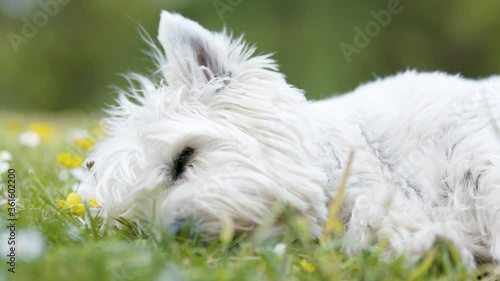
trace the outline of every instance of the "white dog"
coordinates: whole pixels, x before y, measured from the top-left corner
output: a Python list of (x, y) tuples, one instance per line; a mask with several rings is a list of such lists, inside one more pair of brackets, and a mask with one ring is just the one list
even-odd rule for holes
[[(162, 12), (158, 38), (165, 53), (153, 46), (161, 75), (158, 82), (139, 75), (131, 75), (132, 88), (119, 93), (116, 107), (109, 110), (109, 134), (95, 149), (89, 158), (94, 164), (92, 170), (92, 189), (108, 217), (142, 218), (163, 227), (191, 218), (198, 229), (211, 236), (221, 231), (222, 221), (230, 219), (236, 230), (250, 231), (262, 223), (278, 202), (292, 207), (307, 216), (312, 237), (320, 236), (326, 219), (328, 205), (335, 199), (350, 152), (355, 152), (342, 208), (346, 238), (367, 246), (381, 239), (388, 239), (390, 252), (405, 255), (411, 260), (416, 260), (432, 247), (437, 237), (453, 241), (467, 267), (474, 268), (476, 257), (500, 262), (500, 77), (472, 80), (437, 72), (421, 73), (410, 71), (362, 85), (351, 93), (323, 101), (307, 102), (302, 91), (288, 84), (269, 55), (253, 56), (254, 48), (245, 44), (242, 38), (232, 39), (226, 32), (214, 33), (179, 15)], [(278, 232), (284, 228), (277, 222), (272, 231)], [(356, 248), (346, 245), (347, 253), (356, 253)]]

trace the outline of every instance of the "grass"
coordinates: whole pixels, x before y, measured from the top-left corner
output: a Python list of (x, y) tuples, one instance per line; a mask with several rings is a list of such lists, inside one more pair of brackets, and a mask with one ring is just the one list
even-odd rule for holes
[[(158, 238), (145, 228), (137, 228), (134, 223), (114, 232), (100, 232), (101, 219), (95, 217), (95, 213), (87, 210), (84, 219), (62, 212), (55, 199), (65, 199), (71, 188), (78, 181), (71, 177), (60, 179), (59, 174), (66, 168), (57, 161), (57, 154), (67, 152), (84, 157), (89, 152), (77, 146), (67, 135), (72, 128), (82, 128), (92, 133), (99, 123), (97, 118), (75, 113), (56, 115), (28, 115), (3, 112), (0, 116), (0, 150), (7, 150), (12, 154), (11, 167), (16, 169), (16, 194), (22, 207), (17, 212), (16, 236), (20, 244), (16, 259), (16, 273), (10, 273), (2, 250), (0, 268), (0, 280), (73, 280), (233, 280), (466, 280), (476, 280), (477, 273), (468, 274), (456, 259), (456, 254), (445, 242), (437, 244), (418, 265), (410, 267), (403, 258), (397, 258), (391, 262), (382, 262), (379, 256), (386, 243), (382, 242), (374, 248), (364, 249), (356, 256), (347, 256), (341, 252), (341, 247), (345, 242), (335, 220), (330, 220), (330, 227), (320, 241), (309, 239), (306, 219), (285, 208), (283, 213), (289, 227), (282, 237), (273, 239), (262, 238), (268, 226), (264, 226), (253, 234), (245, 234), (233, 240), (230, 231), (224, 232), (220, 239), (209, 243), (202, 241), (198, 236), (182, 235), (175, 237), (163, 236)], [(41, 122), (49, 127), (37, 126), (47, 134), (41, 144), (33, 148), (19, 145), (18, 134), (31, 126), (33, 122)], [(8, 214), (2, 207), (0, 211), (1, 233), (6, 230)], [(22, 240), (23, 233), (30, 229), (35, 230), (38, 239)], [(6, 174), (1, 174), (0, 184), (4, 186), (2, 194), (6, 191)], [(338, 206), (331, 207), (331, 213), (336, 214)], [(284, 252), (280, 251), (280, 243), (286, 245)], [(3, 249), (6, 241), (0, 241)], [(37, 247), (44, 248), (37, 253)]]

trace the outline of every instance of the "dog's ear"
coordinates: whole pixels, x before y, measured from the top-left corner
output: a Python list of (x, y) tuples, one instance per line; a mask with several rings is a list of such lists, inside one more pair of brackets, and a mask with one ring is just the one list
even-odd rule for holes
[(165, 51), (167, 62), (166, 69), (163, 69), (168, 83), (181, 83), (181, 85), (192, 85), (198, 83), (205, 83), (216, 77), (224, 77), (228, 76), (230, 72), (228, 62), (228, 52), (230, 45), (230, 41), (229, 37), (222, 33), (215, 33), (207, 30), (195, 22), (176, 14), (162, 11), (159, 29), (158, 39)]

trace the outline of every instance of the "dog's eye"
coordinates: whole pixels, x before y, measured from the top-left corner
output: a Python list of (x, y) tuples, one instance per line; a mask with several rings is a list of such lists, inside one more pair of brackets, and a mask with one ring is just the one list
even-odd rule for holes
[(191, 158), (194, 153), (194, 149), (191, 147), (187, 147), (183, 149), (183, 150), (176, 158), (173, 163), (172, 170), (172, 177), (174, 181), (181, 177), (185, 170), (186, 166), (186, 165)]

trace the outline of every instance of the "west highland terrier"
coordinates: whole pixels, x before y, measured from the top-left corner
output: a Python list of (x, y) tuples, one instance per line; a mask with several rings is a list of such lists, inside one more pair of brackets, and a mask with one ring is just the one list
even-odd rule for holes
[[(104, 209), (105, 217), (147, 220), (161, 229), (190, 219), (196, 228), (209, 237), (221, 232), (223, 221), (230, 220), (237, 231), (251, 231), (264, 222), (278, 203), (289, 206), (306, 216), (312, 238), (322, 234), (329, 206), (335, 199), (351, 152), (355, 155), (347, 183), (341, 213), (347, 239), (366, 246), (387, 238), (391, 255), (403, 255), (415, 261), (422, 257), (439, 238), (453, 242), (466, 267), (476, 267), (476, 258), (500, 262), (500, 75), (477, 81), (439, 72), (423, 73), (409, 71), (362, 85), (351, 93), (321, 101), (307, 101), (303, 91), (288, 84), (270, 55), (254, 55), (255, 48), (247, 45), (241, 37), (234, 39), (224, 31), (217, 33), (206, 30), (198, 24), (177, 14), (162, 11), (158, 38), (164, 52), (152, 46), (162, 79), (155, 81), (140, 75), (129, 76), (136, 87), (119, 93), (116, 106), (109, 110), (108, 135), (95, 148), (88, 161), (93, 163), (90, 189)], [(285, 227), (277, 221), (271, 231), (278, 234)], [(355, 254), (358, 248), (346, 245), (346, 253)]]

